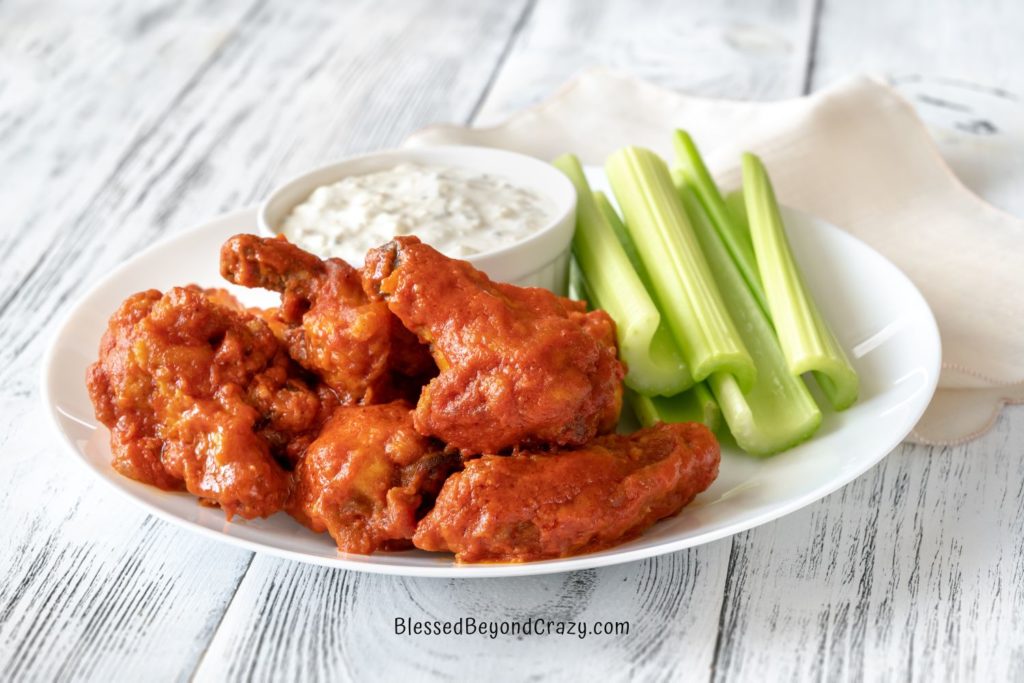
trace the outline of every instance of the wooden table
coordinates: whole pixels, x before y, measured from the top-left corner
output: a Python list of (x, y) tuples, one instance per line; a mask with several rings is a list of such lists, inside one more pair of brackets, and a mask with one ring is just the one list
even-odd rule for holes
[[(796, 514), (735, 537), (653, 560), (604, 569), (516, 580), (414, 580), (323, 569), (245, 552), (157, 521), (96, 482), (62, 452), (37, 399), (40, 356), (71, 301), (108, 270), (146, 245), (223, 211), (253, 203), (285, 176), (346, 154), (395, 145), (416, 128), (435, 121), (485, 123), (538, 100), (587, 65), (609, 65), (693, 94), (771, 100), (801, 95), (855, 71), (879, 70), (911, 96), (968, 182), (1021, 215), (1024, 145), (1019, 116), (1007, 127), (991, 123), (1024, 97), (1024, 5), (1014, 1), (893, 3), (886, 0), (574, 1), (555, 0), (372, 2), (146, 0), (135, 2), (9, 0), (0, 4), (0, 307), (0, 520), (0, 680), (162, 680), (323, 679), (337, 680), (506, 679), (646, 680), (937, 679), (991, 680), (1024, 679), (1024, 410), (1009, 408), (986, 437), (952, 449), (903, 446), (854, 483)], [(394, 618), (629, 620), (628, 636), (511, 638), (395, 636)]]

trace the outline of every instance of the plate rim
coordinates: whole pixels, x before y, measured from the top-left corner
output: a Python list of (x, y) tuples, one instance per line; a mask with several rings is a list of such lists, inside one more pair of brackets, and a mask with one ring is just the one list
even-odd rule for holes
[(83, 302), (118, 278), (137, 259), (164, 248), (170, 243), (207, 230), (211, 224), (232, 220), (244, 225), (249, 218), (255, 221), (257, 207), (253, 205), (222, 213), (163, 238), (120, 263), (75, 299), (54, 329), (42, 359), (40, 378), (40, 398), (51, 426), (58, 432), (66, 454), (111, 489), (164, 522), (249, 551), (313, 565), (384, 575), (424, 578), (498, 578), (552, 574), (624, 564), (660, 556), (711, 543), (763, 525), (793, 513), (827, 496), (852, 482), (883, 460), (910, 434), (931, 401), (937, 388), (941, 367), (942, 345), (937, 322), (929, 304), (912, 280), (888, 258), (860, 239), (828, 221), (789, 207), (782, 209), (838, 231), (882, 259), (903, 282), (921, 306), (928, 337), (934, 341), (936, 351), (934, 364), (926, 389), (928, 400), (923, 403), (909, 428), (873, 455), (840, 476), (753, 517), (728, 524), (719, 529), (646, 547), (603, 554), (588, 554), (531, 562), (509, 563), (450, 564), (435, 566), (398, 565), (348, 559), (341, 552), (335, 558), (312, 555), (227, 534), (165, 511), (99, 470), (78, 448), (64, 429), (51, 393), (57, 346), (68, 324)]

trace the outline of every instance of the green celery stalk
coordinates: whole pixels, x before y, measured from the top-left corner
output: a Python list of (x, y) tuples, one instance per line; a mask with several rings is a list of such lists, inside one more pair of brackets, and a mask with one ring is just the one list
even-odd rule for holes
[[(823, 377), (815, 374), (816, 380), (826, 395), (827, 399), (834, 409), (841, 410), (851, 405), (856, 401), (857, 387), (852, 387), (852, 391), (845, 397), (837, 395), (835, 384), (827, 377)], [(741, 229), (749, 234), (749, 224), (744, 193), (741, 189), (728, 194), (725, 198), (726, 205), (733, 216), (737, 224)], [(857, 382), (856, 377), (853, 382)]]
[(781, 215), (768, 175), (760, 159), (747, 152), (743, 157), (743, 188), (750, 233), (776, 332), (791, 373), (797, 376), (812, 370), (816, 380), (835, 410), (845, 410), (857, 400), (859, 379), (841, 346), (817, 307), (805, 284), (789, 245)]
[(664, 162), (650, 150), (634, 147), (626, 147), (612, 154), (606, 161), (606, 171), (613, 191), (624, 216), (626, 228), (649, 275), (655, 296), (694, 379), (699, 382), (713, 373), (731, 373), (745, 390), (752, 387), (756, 376), (754, 362), (746, 349), (717, 288)]
[(734, 377), (722, 371), (709, 376), (708, 383), (728, 426), (739, 447), (752, 455), (765, 456), (792, 447), (812, 436), (821, 424), (822, 415), (809, 390), (800, 377), (791, 373), (770, 321), (761, 308), (719, 234), (712, 226), (692, 188), (688, 184), (680, 188), (680, 196), (687, 212), (691, 217), (694, 231), (713, 272), (717, 283), (757, 368), (757, 380), (751, 390), (745, 394)]
[[(700, 422), (715, 432), (721, 427), (721, 412), (706, 382), (699, 382), (686, 391), (672, 396), (646, 396), (627, 389), (626, 398), (643, 427), (647, 427), (659, 421), (668, 423), (677, 422)], [(605, 194), (595, 190), (594, 197), (598, 207), (615, 233), (648, 291), (652, 290), (650, 279), (631, 239), (620, 217)]]
[(694, 381), (683, 358), (648, 291), (632, 265), (622, 245), (597, 206), (578, 159), (571, 155), (563, 155), (553, 162), (573, 183), (577, 191), (577, 225), (573, 240), (573, 250), (593, 306), (606, 310), (615, 322), (621, 357), (627, 368), (625, 383), (640, 393), (654, 395), (672, 395), (693, 386)]
[[(749, 237), (749, 223), (747, 219), (745, 201), (744, 195), (742, 189), (728, 193), (725, 197), (725, 201), (727, 208), (735, 222), (736, 226)], [(760, 282), (760, 277), (758, 274), (758, 282)], [(770, 315), (770, 310), (765, 312)]]
[(649, 292), (653, 291), (650, 277), (640, 258), (635, 246), (620, 217), (605, 194), (600, 191), (595, 191), (593, 195), (599, 209), (619, 240), (638, 275)]
[(770, 315), (767, 301), (761, 281), (750, 235), (745, 226), (736, 221), (708, 170), (693, 140), (686, 131), (676, 129), (673, 142), (678, 165), (673, 176), (677, 185), (683, 180), (692, 187), (719, 234), (761, 308)]
[(706, 383), (701, 382), (686, 391), (671, 397), (649, 397), (627, 390), (626, 399), (637, 418), (644, 427), (648, 427), (659, 421), (668, 423), (699, 422), (716, 432), (721, 426), (721, 411)]
[[(705, 382), (698, 382), (688, 390), (672, 396), (647, 396), (630, 391), (625, 395), (637, 417), (645, 427), (658, 421), (667, 422), (701, 422), (716, 432), (721, 423), (721, 413), (715, 400)], [(593, 193), (598, 207), (617, 236), (633, 266), (648, 292), (653, 290), (650, 278), (637, 252), (636, 247), (620, 217), (605, 194), (599, 190)]]
[(568, 298), (580, 301), (589, 302), (592, 298), (585, 279), (575, 256), (571, 256), (570, 259), (567, 292)]

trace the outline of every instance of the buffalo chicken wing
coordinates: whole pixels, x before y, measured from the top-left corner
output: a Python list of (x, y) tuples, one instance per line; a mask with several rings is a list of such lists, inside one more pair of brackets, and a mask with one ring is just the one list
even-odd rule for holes
[(719, 463), (719, 447), (712, 434), (700, 424), (660, 424), (631, 434), (602, 436), (578, 450), (540, 454), (522, 452), (511, 456), (486, 455), (466, 463), (464, 471), (452, 475), (444, 485), (431, 512), (421, 522), (413, 539), (416, 547), (431, 551), (452, 551), (460, 562), (495, 561), (526, 561), (567, 556), (607, 548), (636, 536), (658, 520), (675, 514), (716, 479)]
[(441, 447), (416, 433), (412, 425), (411, 406), (402, 400), (382, 405), (340, 407), (330, 418), (297, 467), (295, 489), (288, 511), (301, 522), (317, 532), (328, 531), (343, 552), (370, 553), (378, 549), (396, 549), (408, 547), (418, 521), (433, 500), (449, 473), (460, 464), (458, 455), (443, 453)]
[(114, 468), (125, 476), (169, 490), (184, 489), (223, 508), (229, 517), (235, 514), (248, 518), (267, 516), (282, 508), (290, 491), (289, 475), (278, 462), (296, 458), (315, 432), (322, 415), (322, 400), (306, 383), (269, 327), (246, 311), (226, 292), (189, 286), (173, 288), (164, 295), (154, 289), (130, 296), (112, 317), (101, 342), (99, 360), (88, 369), (87, 384), (99, 420), (110, 429)]
[(382, 298), (401, 322), (428, 344), (441, 373), (422, 390), (414, 417), (417, 429), (423, 434), (436, 437), (466, 454), (495, 453), (515, 448), (541, 445), (576, 446), (614, 428), (620, 414), (623, 367), (618, 361), (613, 322), (604, 311), (585, 312), (583, 304), (559, 297), (546, 290), (495, 283), (467, 262), (448, 258), (414, 237), (400, 237), (368, 254), (364, 271), (364, 286), (370, 296)]
[(248, 287), (259, 287), (281, 292), (282, 303), (276, 314), (284, 328), (283, 335), (291, 356), (305, 368), (317, 374), (347, 403), (377, 403), (415, 392), (435, 371), (430, 355), (412, 334), (403, 328), (383, 303), (370, 301), (362, 289), (360, 271), (340, 259), (322, 260), (281, 238), (276, 239), (240, 234), (227, 241), (221, 249), (221, 273), (230, 282)]

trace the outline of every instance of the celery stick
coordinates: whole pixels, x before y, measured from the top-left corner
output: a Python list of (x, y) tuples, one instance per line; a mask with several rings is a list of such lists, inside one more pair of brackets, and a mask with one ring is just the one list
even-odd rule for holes
[(576, 258), (573, 255), (570, 259), (570, 264), (567, 291), (568, 298), (576, 300), (590, 302), (592, 297)]
[(692, 187), (715, 228), (719, 234), (761, 308), (770, 315), (767, 301), (761, 281), (750, 235), (743, 225), (737, 223), (710, 174), (692, 138), (684, 130), (676, 130), (673, 141), (678, 167), (673, 175), (677, 185), (683, 180)]
[(650, 277), (654, 295), (678, 344), (694, 379), (700, 381), (716, 371), (733, 374), (744, 389), (752, 388), (756, 373), (754, 364), (728, 312), (697, 242), (664, 162), (654, 153), (642, 148), (628, 147), (613, 153), (606, 161), (606, 172), (625, 219), (626, 228)]
[(721, 413), (717, 404), (706, 383), (701, 382), (686, 391), (671, 397), (652, 397), (644, 396), (632, 391), (627, 391), (626, 399), (640, 422), (645, 428), (659, 421), (668, 423), (691, 422), (700, 422), (715, 432), (721, 427)]
[[(705, 382), (699, 382), (688, 390), (674, 396), (645, 396), (632, 391), (627, 391), (626, 397), (641, 424), (646, 427), (658, 421), (667, 422), (701, 422), (715, 432), (719, 429), (721, 422), (721, 414), (717, 404)], [(648, 291), (652, 289), (649, 276), (621, 219), (603, 192), (595, 191), (594, 198), (600, 210), (615, 233)]]
[[(838, 396), (835, 384), (830, 378), (819, 373), (813, 373), (819, 385), (825, 394), (827, 399), (834, 409), (841, 410), (846, 408), (855, 403), (858, 388), (855, 383), (859, 382), (855, 376), (853, 379), (854, 385), (846, 396)], [(744, 194), (742, 190), (738, 190), (727, 195), (725, 201), (737, 224), (743, 230), (749, 234), (749, 225)], [(799, 368), (793, 368), (794, 373)], [(767, 313), (771, 316), (770, 309)]]
[(635, 246), (624, 225), (621, 218), (615, 210), (607, 196), (602, 191), (594, 191), (595, 202), (622, 245), (635, 270), (649, 292), (653, 291), (650, 278), (640, 258)]
[(573, 250), (593, 306), (606, 310), (615, 322), (621, 357), (627, 368), (625, 383), (640, 393), (672, 395), (692, 386), (693, 380), (684, 360), (648, 291), (632, 266), (624, 249), (596, 204), (578, 160), (573, 155), (565, 155), (552, 162), (573, 181), (577, 191), (577, 226), (573, 241)]
[(752, 455), (768, 455), (791, 447), (809, 438), (820, 426), (822, 415), (807, 387), (800, 377), (791, 373), (770, 321), (760, 307), (718, 233), (710, 224), (709, 220), (691, 187), (685, 184), (680, 191), (683, 204), (691, 217), (694, 230), (725, 300), (757, 368), (757, 380), (751, 390), (745, 394), (735, 379), (727, 373), (715, 373), (707, 380), (726, 422), (739, 447)]
[[(747, 218), (744, 194), (741, 188), (730, 193), (725, 196), (725, 203), (738, 229), (745, 233), (749, 238), (749, 224)], [(770, 316), (770, 311), (765, 312)], [(760, 283), (760, 277), (758, 274), (758, 280)]]
[(750, 232), (776, 332), (791, 373), (797, 376), (812, 370), (816, 380), (835, 410), (847, 409), (856, 401), (858, 392), (858, 377), (838, 341), (819, 311), (804, 282), (790, 248), (778, 205), (769, 178), (759, 158), (747, 152), (743, 157), (743, 186)]
[(701, 382), (688, 391), (693, 394), (700, 407), (703, 417), (700, 421), (712, 431), (716, 432), (720, 429), (722, 421), (722, 416), (721, 411), (709, 387), (706, 382)]
[[(679, 422), (692, 421), (701, 422), (714, 431), (718, 429), (721, 421), (721, 415), (716, 402), (705, 382), (699, 382), (685, 392), (671, 396), (648, 397), (632, 392), (632, 398), (627, 397), (631, 402), (635, 413), (645, 427), (659, 420), (665, 422)], [(600, 191), (594, 191), (594, 198), (599, 208), (621, 243), (638, 275), (648, 291), (652, 291), (651, 280), (620, 217), (605, 194)]]

